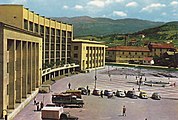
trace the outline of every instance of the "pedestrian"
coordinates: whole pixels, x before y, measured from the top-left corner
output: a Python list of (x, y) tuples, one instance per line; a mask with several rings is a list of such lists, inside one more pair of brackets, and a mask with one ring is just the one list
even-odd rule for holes
[(42, 101), (41, 100), (40, 107), (40, 111), (44, 106), (44, 105)]
[(103, 97), (103, 90), (101, 90), (100, 95), (102, 99)]
[(88, 97), (90, 94), (90, 89), (88, 89)]
[(37, 111), (41, 110), (39, 108), (39, 102), (36, 103)]
[(34, 105), (36, 105), (36, 96), (33, 101), (34, 101)]
[(69, 90), (71, 87), (71, 83), (69, 81), (68, 86)]
[(136, 75), (136, 79), (137, 81), (137, 77)]
[(147, 79), (146, 78), (145, 76), (145, 83)]
[(134, 87), (133, 90), (134, 92)]
[(88, 84), (86, 88), (88, 91), (89, 87)]
[(124, 104), (123, 109), (123, 116), (126, 116), (126, 108)]

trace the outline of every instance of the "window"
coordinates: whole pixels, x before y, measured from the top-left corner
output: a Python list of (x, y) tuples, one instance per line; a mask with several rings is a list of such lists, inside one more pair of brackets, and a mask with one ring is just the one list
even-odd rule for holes
[(30, 29), (29, 27), (30, 31), (33, 31), (33, 24), (34, 23), (30, 22)]
[(74, 46), (74, 50), (78, 50), (78, 46)]
[(74, 54), (74, 58), (78, 58), (78, 54)]
[(24, 29), (28, 30), (28, 20), (24, 19)]
[(7, 63), (7, 73), (9, 73), (9, 63)]
[(40, 33), (43, 34), (44, 34), (44, 26), (40, 25)]
[(35, 32), (38, 33), (38, 24), (35, 24)]

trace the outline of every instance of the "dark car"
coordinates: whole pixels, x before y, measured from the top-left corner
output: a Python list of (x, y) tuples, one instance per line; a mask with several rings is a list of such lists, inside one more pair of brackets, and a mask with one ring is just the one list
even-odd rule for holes
[(104, 90), (104, 95), (109, 97), (113, 97), (113, 91), (109, 90)]
[(126, 96), (130, 98), (137, 99), (137, 94), (136, 96), (135, 91), (128, 91), (126, 94)]
[(100, 96), (100, 90), (98, 89), (94, 89), (92, 94), (98, 96)]
[(80, 90), (82, 95), (87, 95), (87, 91), (88, 92), (86, 88), (83, 87), (79, 87), (78, 90)]
[(156, 100), (160, 100), (161, 98), (162, 97), (158, 94), (160, 93), (153, 93), (151, 98)]

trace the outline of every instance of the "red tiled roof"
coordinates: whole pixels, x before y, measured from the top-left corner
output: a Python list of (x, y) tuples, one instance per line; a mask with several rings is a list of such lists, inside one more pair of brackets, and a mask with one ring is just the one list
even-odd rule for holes
[(109, 48), (106, 50), (111, 51), (137, 51), (138, 52), (139, 51), (143, 52), (147, 52), (151, 51), (147, 48), (149, 47), (144, 47), (130, 46), (118, 46), (110, 48)]
[(146, 61), (150, 61), (153, 60), (153, 57), (144, 57), (143, 59)]
[(150, 44), (152, 47), (153, 48), (166, 49), (174, 48), (173, 44), (161, 43), (152, 43)]

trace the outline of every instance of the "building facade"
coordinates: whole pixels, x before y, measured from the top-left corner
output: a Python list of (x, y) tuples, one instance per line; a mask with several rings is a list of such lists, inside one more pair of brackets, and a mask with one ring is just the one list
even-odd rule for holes
[(80, 70), (85, 70), (83, 71), (95, 68), (104, 67), (105, 65), (105, 45), (100, 42), (86, 40), (76, 39), (72, 41), (72, 49), (71, 49), (72, 51), (71, 58), (74, 62), (79, 64), (80, 66)]
[(109, 48), (108, 47), (106, 56), (107, 61), (113, 62), (124, 63), (133, 62), (131, 61), (141, 62), (145, 60), (145, 56), (146, 57), (150, 56), (150, 49), (149, 51), (148, 47), (144, 47), (128, 46), (118, 46), (116, 47)]
[(4, 117), (4, 111), (8, 112), (8, 109), (14, 109), (17, 103), (21, 103), (23, 99), (25, 99), (34, 91), (41, 85), (41, 80), (42, 60), (41, 62), (42, 56), (42, 39), (40, 35), (31, 32), (18, 28), (2, 23), (0, 23), (0, 77), (0, 118)]
[(24, 8), (23, 5), (18, 5), (6, 4), (4, 5), (0, 5), (0, 13), (1, 13), (0, 17), (0, 21), (17, 27), (29, 31), (40, 34), (43, 38), (42, 44), (42, 60), (43, 68), (46, 68), (61, 64), (65, 64), (69, 62), (70, 62), (71, 48), (71, 42), (73, 38), (73, 26), (70, 24), (68, 24), (56, 21), (45, 17), (35, 13), (27, 8)]

